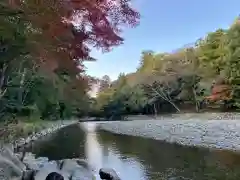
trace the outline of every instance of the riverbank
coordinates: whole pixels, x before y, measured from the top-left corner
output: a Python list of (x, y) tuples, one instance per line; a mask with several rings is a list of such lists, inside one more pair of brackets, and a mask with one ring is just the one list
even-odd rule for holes
[[(27, 123), (19, 125), (26, 130), (29, 130), (30, 135), (23, 137), (22, 136), (16, 140), (12, 141), (9, 143), (1, 143), (0, 154), (0, 177), (4, 177), (4, 179), (8, 179), (21, 180), (19, 179), (28, 180), (33, 179), (40, 180), (45, 179), (48, 174), (52, 172), (56, 172), (62, 175), (64, 179), (68, 179), (72, 176), (72, 179), (78, 179), (84, 176), (88, 180), (94, 179), (94, 174), (91, 169), (88, 165), (86, 161), (82, 159), (63, 159), (56, 161), (51, 161), (46, 157), (40, 157), (36, 158), (36, 156), (29, 152), (20, 152), (18, 148), (24, 147), (28, 144), (46, 135), (53, 133), (58, 130), (67, 126), (72, 125), (79, 122), (76, 120), (62, 120), (60, 121), (44, 121), (43, 125), (42, 122), (32, 123)], [(19, 134), (24, 136), (27, 134)], [(16, 151), (16, 153), (13, 152)]]
[(240, 151), (240, 113), (205, 113), (203, 114), (176, 114), (171, 116), (155, 117), (155, 118), (139, 116), (134, 118), (132, 115), (131, 119), (132, 121), (123, 122), (125, 121), (117, 122), (100, 123), (100, 129), (112, 132), (113, 133), (130, 135), (134, 136), (138, 136), (160, 140), (172, 143), (177, 143), (183, 145), (194, 146), (198, 146), (210, 148), (225, 149), (229, 150)]
[(48, 134), (50, 134), (61, 128), (62, 128), (78, 122), (75, 120), (60, 120), (58, 121), (46, 121), (26, 122), (21, 122), (17, 124), (10, 124), (7, 126), (3, 126), (2, 128), (3, 132), (2, 133), (0, 145), (9, 144), (13, 145), (14, 149), (16, 149), (28, 144)]
[(66, 159), (51, 161), (46, 157), (40, 157), (36, 159), (34, 154), (30, 153), (26, 153), (22, 160), (18, 157), (23, 155), (21, 154), (14, 154), (12, 147), (8, 146), (4, 146), (0, 152), (0, 179), (23, 180), (42, 180), (46, 179), (48, 175), (54, 172), (61, 176), (65, 179), (79, 179), (83, 177), (87, 180), (95, 179), (93, 171), (86, 161), (82, 159)]

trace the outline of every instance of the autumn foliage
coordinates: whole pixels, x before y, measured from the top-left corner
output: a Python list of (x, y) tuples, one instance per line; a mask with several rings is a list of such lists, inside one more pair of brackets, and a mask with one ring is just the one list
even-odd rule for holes
[(221, 84), (223, 85), (216, 85), (212, 88), (211, 95), (212, 96), (207, 96), (206, 99), (210, 101), (228, 100), (229, 100), (233, 97), (231, 97), (231, 93), (232, 91), (230, 86), (229, 85), (225, 85)]
[(29, 37), (29, 42), (34, 49), (34, 54), (42, 64), (46, 63), (48, 67), (52, 67), (52, 70), (58, 67), (63, 67), (76, 74), (83, 71), (82, 61), (87, 60), (94, 60), (90, 55), (90, 51), (92, 47), (99, 48), (104, 51), (108, 51), (113, 47), (123, 43), (123, 39), (120, 35), (123, 25), (134, 27), (139, 23), (139, 13), (130, 7), (130, 0), (56, 0), (42, 0), (36, 1), (28, 0), (24, 1), (18, 0), (9, 0), (10, 7), (19, 11), (21, 16), (30, 22), (32, 28), (38, 31), (39, 29), (39, 33), (35, 33)]
[(7, 120), (12, 119), (9, 117), (21, 116), (45, 119), (63, 119), (78, 115), (83, 116), (88, 110), (90, 106), (90, 98), (87, 93), (94, 80), (85, 73), (83, 61), (95, 60), (90, 54), (92, 48), (98, 48), (105, 52), (116, 46), (124, 42), (121, 33), (124, 26), (135, 27), (139, 22), (139, 14), (131, 6), (130, 1), (124, 0), (1, 0), (0, 3), (0, 112), (0, 120)]
[(218, 29), (197, 40), (196, 42), (183, 47), (171, 52), (155, 52), (151, 50), (143, 50), (140, 55), (140, 62), (137, 71), (127, 74), (121, 73), (116, 81), (112, 82), (107, 88), (99, 89), (100, 91), (97, 96), (93, 116), (98, 115), (111, 119), (114, 117), (117, 119), (122, 116), (133, 114), (162, 115), (163, 113), (182, 112), (188, 112), (221, 111), (236, 111), (240, 109), (240, 63), (239, 59), (240, 55), (240, 18), (238, 17), (234, 24), (227, 29)]

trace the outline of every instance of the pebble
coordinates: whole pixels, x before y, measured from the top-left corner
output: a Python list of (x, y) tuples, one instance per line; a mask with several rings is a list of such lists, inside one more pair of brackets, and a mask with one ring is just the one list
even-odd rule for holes
[(194, 146), (198, 146), (212, 148), (240, 151), (240, 118), (239, 114), (234, 120), (233, 118), (229, 120), (225, 119), (219, 120), (210, 120), (205, 113), (204, 116), (201, 120), (201, 115), (196, 116), (192, 115), (191, 118), (181, 118), (177, 119), (176, 116), (174, 119), (170, 118), (162, 118), (141, 120), (126, 121), (110, 123), (100, 123), (98, 128), (108, 131), (119, 134), (123, 134), (135, 136), (140, 136), (154, 139), (159, 140), (166, 140), (167, 142), (174, 143), (172, 142), (178, 143), (182, 145)]
[(16, 149), (24, 146), (25, 145), (29, 144), (29, 143), (37, 140), (42, 137), (52, 133), (60, 129), (61, 128), (77, 123), (77, 121), (71, 121), (65, 120), (67, 121), (55, 122), (54, 124), (50, 125), (50, 127), (46, 129), (41, 130), (40, 132), (36, 132), (29, 136), (25, 138), (20, 138), (16, 140), (13, 142), (12, 143), (13, 147), (14, 145), (14, 149)]

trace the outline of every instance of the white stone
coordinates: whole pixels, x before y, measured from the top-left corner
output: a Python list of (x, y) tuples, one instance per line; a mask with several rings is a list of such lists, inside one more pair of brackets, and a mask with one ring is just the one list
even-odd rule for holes
[(200, 120), (198, 114), (198, 118), (194, 118), (192, 115), (190, 120), (175, 120), (171, 119), (157, 120), (146, 120), (148, 121), (140, 120), (131, 121), (108, 123), (100, 123), (100, 128), (111, 132), (136, 136), (144, 136), (155, 139), (161, 140), (165, 140), (169, 142), (176, 142), (180, 144), (201, 146), (213, 148), (219, 148), (236, 150), (240, 150), (240, 120)]

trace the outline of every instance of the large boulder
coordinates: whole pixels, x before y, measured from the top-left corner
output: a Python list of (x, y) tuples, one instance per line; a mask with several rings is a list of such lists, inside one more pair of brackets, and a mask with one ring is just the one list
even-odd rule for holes
[(49, 161), (48, 158), (37, 158), (31, 153), (26, 153), (22, 163), (21, 159), (17, 155), (13, 153), (13, 149), (9, 146), (5, 146), (0, 149), (0, 179), (3, 180), (50, 180), (54, 178), (58, 177), (58, 180), (92, 180), (94, 177), (91, 169), (88, 164), (85, 160), (77, 159), (67, 159), (60, 161)]
[[(0, 149), (0, 179), (3, 180), (50, 180), (54, 179), (63, 180), (91, 180), (95, 179), (93, 172), (87, 161), (80, 159), (66, 159), (58, 161), (49, 161), (48, 158), (38, 158), (36, 159), (34, 155), (30, 153), (26, 153), (22, 163), (19, 159), (13, 152), (12, 148), (7, 146)], [(99, 172), (101, 179), (110, 180), (121, 180), (113, 169), (102, 168)]]

